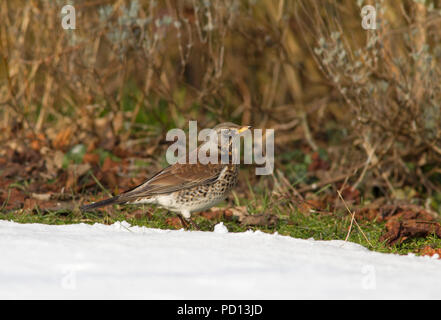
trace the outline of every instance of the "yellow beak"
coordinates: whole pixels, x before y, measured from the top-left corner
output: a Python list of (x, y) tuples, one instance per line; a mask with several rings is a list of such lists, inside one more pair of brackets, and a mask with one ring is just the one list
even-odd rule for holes
[(251, 128), (251, 126), (245, 126), (241, 127), (238, 131), (239, 134)]

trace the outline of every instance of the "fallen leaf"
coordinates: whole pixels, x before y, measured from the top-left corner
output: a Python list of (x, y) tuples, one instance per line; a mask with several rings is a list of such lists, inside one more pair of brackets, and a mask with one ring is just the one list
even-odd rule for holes
[(58, 171), (62, 168), (64, 156), (64, 153), (58, 150), (57, 149), (51, 156), (47, 156), (45, 160), (46, 173), (50, 176), (52, 177), (56, 177), (58, 175)]
[(99, 164), (99, 155), (97, 154), (90, 153), (86, 153), (83, 158), (83, 162), (85, 163), (94, 164), (96, 165)]
[(359, 203), (360, 201), (360, 193), (358, 190), (351, 186), (346, 186), (342, 191), (341, 189), (341, 194), (346, 203)]
[(309, 165), (307, 170), (310, 172), (313, 172), (319, 170), (328, 170), (330, 167), (329, 163), (324, 160), (320, 158), (320, 156), (318, 152), (314, 152), (311, 157), (311, 162)]
[(181, 220), (177, 217), (168, 217), (170, 218), (166, 218), (166, 223), (170, 226), (176, 229), (180, 229), (184, 227), (183, 226)]
[(246, 206), (236, 206), (238, 207), (230, 208), (232, 215), (238, 217), (238, 218), (240, 222), (242, 218), (249, 214), (248, 213)]
[(441, 238), (441, 226), (437, 217), (432, 213), (421, 207), (412, 204), (400, 203), (383, 205), (382, 203), (378, 202), (359, 209), (355, 210), (355, 215), (356, 219), (365, 219), (370, 221), (385, 222), (386, 232), (380, 237), (379, 241), (385, 241), (390, 245), (399, 244), (411, 238), (422, 237), (427, 237), (428, 235), (435, 234)]
[(46, 201), (50, 200), (51, 196), (51, 193), (39, 194), (33, 193), (31, 194), (32, 198), (33, 198), (40, 201)]
[(70, 141), (73, 134), (73, 130), (71, 126), (69, 126), (64, 129), (57, 133), (57, 134), (55, 138), (52, 143), (54, 149), (59, 150), (64, 150), (70, 145)]
[(119, 165), (119, 163), (115, 161), (114, 161), (109, 157), (107, 157), (104, 161), (103, 165), (101, 169), (103, 171), (109, 171), (117, 169), (117, 168)]
[(224, 213), (222, 210), (219, 210), (215, 211), (208, 211), (200, 212), (199, 215), (207, 219), (211, 220), (220, 219), (223, 217)]
[(24, 200), (23, 208), (24, 210), (35, 209), (33, 208), (37, 207), (37, 201), (36, 199), (28, 198)]
[(413, 208), (408, 210), (398, 211), (394, 215), (382, 216), (387, 220), (386, 227), (387, 232), (380, 237), (380, 241), (386, 240), (389, 245), (399, 244), (410, 238), (422, 237), (426, 237), (431, 234), (435, 234), (441, 239), (441, 226), (428, 212), (421, 208)]
[(325, 209), (327, 209), (329, 205), (325, 198), (323, 199), (311, 199), (305, 200), (300, 202), (297, 207), (300, 212), (305, 215), (308, 216), (312, 213), (322, 213), (329, 214), (329, 211)]
[(241, 224), (245, 226), (265, 226), (276, 225), (278, 221), (278, 217), (272, 214), (259, 214), (249, 215), (246, 206), (237, 206), (239, 207), (230, 208), (229, 211), (231, 211), (232, 216), (236, 216)]
[(276, 215), (270, 214), (257, 214), (253, 215), (248, 215), (243, 217), (240, 221), (242, 225), (248, 226), (252, 225), (253, 226), (272, 226), (276, 225), (278, 221), (278, 217)]
[(430, 246), (426, 246), (421, 250), (420, 251), (421, 255), (426, 256), (431, 256), (438, 255), (438, 259), (441, 259), (441, 248), (433, 248)]
[(72, 171), (79, 177), (83, 175), (91, 169), (91, 167), (90, 165), (86, 163), (87, 164), (71, 164), (69, 169)]
[(91, 168), (90, 164), (86, 163), (87, 164), (71, 164), (68, 171), (67, 179), (65, 185), (66, 190), (71, 190), (73, 186), (77, 186), (77, 180), (87, 172), (91, 169)]

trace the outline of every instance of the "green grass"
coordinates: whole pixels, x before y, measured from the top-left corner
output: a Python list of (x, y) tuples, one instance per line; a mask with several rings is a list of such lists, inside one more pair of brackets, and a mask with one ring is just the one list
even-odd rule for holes
[[(243, 232), (250, 229), (270, 233), (278, 232), (279, 234), (303, 239), (313, 238), (317, 240), (345, 240), (350, 222), (350, 215), (346, 212), (335, 212), (331, 215), (325, 215), (315, 214), (305, 215), (297, 211), (289, 212), (286, 208), (271, 206), (272, 213), (277, 212), (279, 220), (276, 226), (267, 226), (261, 227), (241, 225), (236, 217), (228, 219), (224, 218), (218, 219), (207, 219), (198, 215), (194, 216), (194, 220), (199, 226), (202, 231), (213, 231), (215, 225), (222, 221), (227, 227), (230, 232)], [(151, 228), (173, 229), (166, 220), (176, 215), (159, 208), (150, 211), (151, 215), (143, 214), (135, 218), (131, 213), (138, 211), (143, 207), (131, 206), (115, 206), (113, 210), (103, 211), (95, 213), (81, 213), (77, 211), (56, 211), (43, 213), (35, 210), (20, 210), (13, 212), (0, 212), (0, 219), (13, 221), (21, 223), (39, 223), (55, 225), (82, 223), (92, 224), (96, 223), (109, 224), (124, 220), (135, 226), (143, 226)], [(411, 239), (399, 245), (390, 246), (378, 240), (384, 231), (384, 223), (359, 221), (360, 226), (370, 243), (365, 238), (354, 224), (348, 241), (360, 244), (373, 251), (388, 253), (405, 254), (412, 252), (418, 254), (419, 250), (428, 245), (437, 248), (441, 247), (441, 240), (434, 236), (422, 238)], [(250, 213), (258, 213), (252, 202), (256, 200), (238, 199), (241, 205), (247, 205)], [(266, 207), (271, 207), (268, 203)]]

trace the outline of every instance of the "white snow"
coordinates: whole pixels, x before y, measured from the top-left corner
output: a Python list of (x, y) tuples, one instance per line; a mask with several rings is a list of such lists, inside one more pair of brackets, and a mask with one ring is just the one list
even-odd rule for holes
[(386, 298), (441, 298), (441, 260), (411, 255), (402, 256), (372, 252), (359, 245), (342, 241), (321, 241), (296, 239), (289, 237), (259, 232), (229, 233), (223, 224), (217, 225), (214, 232), (162, 230), (131, 226), (126, 222), (118, 223), (108, 226), (99, 224), (91, 225), (82, 224), (57, 226), (37, 224), (21, 224), (0, 220), (0, 298), (122, 298), (179, 299), (260, 299), (329, 298), (333, 299)]
[(214, 231), (216, 233), (218, 233), (223, 234), (228, 233), (228, 229), (227, 228), (223, 223), (224, 222), (221, 222), (216, 225), (215, 224)]

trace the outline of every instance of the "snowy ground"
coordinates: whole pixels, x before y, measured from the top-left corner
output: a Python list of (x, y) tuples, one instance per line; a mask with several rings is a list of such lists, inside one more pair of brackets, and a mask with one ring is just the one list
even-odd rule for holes
[(282, 299), (305, 298), (441, 298), (441, 260), (426, 257), (402, 256), (371, 252), (358, 245), (341, 241), (325, 241), (303, 240), (258, 232), (228, 233), (224, 225), (217, 225), (214, 232), (186, 231), (169, 231), (130, 226), (125, 222), (112, 225), (72, 225), (54, 226), (35, 224), (20, 224), (0, 220), (0, 298), (128, 298), (181, 299)]

